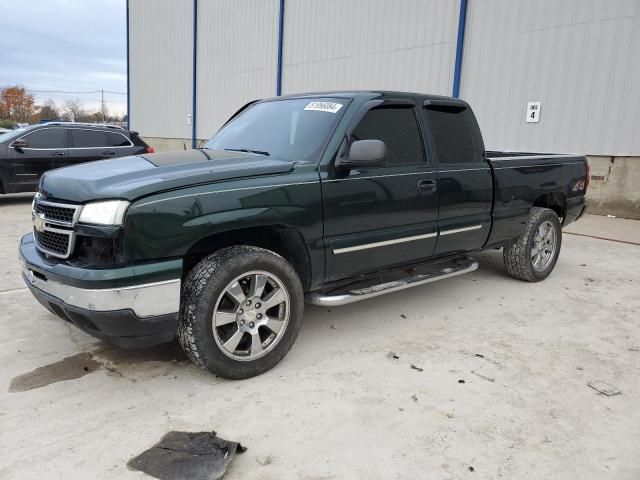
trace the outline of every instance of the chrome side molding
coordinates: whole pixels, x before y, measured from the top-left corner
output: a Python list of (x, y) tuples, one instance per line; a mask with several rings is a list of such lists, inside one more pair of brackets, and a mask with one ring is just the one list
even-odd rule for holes
[(439, 233), (440, 236), (442, 236), (459, 233), (475, 230), (481, 229), (484, 225), (479, 224), (477, 225), (447, 230), (441, 230)]
[(391, 245), (423, 239), (432, 238), (437, 236), (437, 233), (432, 233), (418, 235), (389, 240), (365, 244), (358, 245), (350, 247), (338, 248), (334, 248), (333, 251), (334, 254), (348, 253), (350, 252), (373, 248)]

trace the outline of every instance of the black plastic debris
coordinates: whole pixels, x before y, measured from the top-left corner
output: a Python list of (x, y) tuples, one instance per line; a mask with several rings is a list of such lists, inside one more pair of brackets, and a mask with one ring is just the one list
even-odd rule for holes
[(243, 453), (246, 449), (236, 442), (227, 441), (216, 436), (216, 432), (183, 432), (173, 431), (168, 433), (156, 444), (128, 462), (128, 467), (145, 473), (161, 480), (215, 480), (223, 477), (229, 464), (236, 453)]

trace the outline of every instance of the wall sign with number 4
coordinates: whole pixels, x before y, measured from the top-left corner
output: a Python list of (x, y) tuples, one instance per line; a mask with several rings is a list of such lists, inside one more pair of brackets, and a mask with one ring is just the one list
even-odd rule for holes
[(538, 123), (540, 119), (541, 102), (528, 102), (527, 106), (526, 119), (526, 123)]

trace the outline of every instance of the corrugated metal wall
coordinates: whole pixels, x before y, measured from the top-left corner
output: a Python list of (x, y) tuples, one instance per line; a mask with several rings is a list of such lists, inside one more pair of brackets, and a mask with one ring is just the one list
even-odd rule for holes
[[(464, 49), (461, 97), (471, 103), (477, 115), (488, 147), (502, 149), (569, 152), (608, 155), (640, 155), (640, 0), (470, 0)], [(537, 123), (524, 123), (527, 101), (541, 101), (541, 121)]]
[[(488, 148), (586, 153), (593, 155), (640, 155), (640, 0), (469, 0), (460, 95), (475, 107)], [(285, 0), (282, 93), (338, 89), (386, 89), (451, 94), (452, 88), (460, 0)], [(198, 0), (197, 138), (209, 138), (236, 109), (251, 99), (276, 95), (279, 0)], [(130, 0), (131, 127), (150, 137), (191, 138), (191, 127), (185, 122), (192, 105), (192, 70), (193, 0)], [(542, 101), (540, 123), (525, 123), (525, 112), (528, 101)]]
[(208, 0), (198, 2), (198, 11), (197, 126), (197, 138), (210, 138), (228, 118), (243, 105), (254, 99), (274, 96), (276, 91), (278, 27), (279, 0)]
[(191, 137), (191, 127), (187, 125), (187, 114), (191, 114), (192, 98), (192, 72), (193, 2), (186, 0), (129, 0), (129, 43), (130, 93), (130, 127), (149, 137), (186, 138)]
[(450, 94), (451, 90), (456, 41), (459, 2), (451, 0), (288, 0), (286, 4), (284, 30), (284, 50), (283, 93), (337, 89), (383, 89)]

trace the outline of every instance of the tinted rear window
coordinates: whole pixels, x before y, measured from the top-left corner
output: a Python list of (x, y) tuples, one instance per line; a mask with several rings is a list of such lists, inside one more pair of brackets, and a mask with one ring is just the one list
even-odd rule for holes
[(128, 138), (121, 134), (113, 132), (106, 132), (108, 140), (110, 146), (130, 146), (131, 144)]
[(105, 132), (96, 130), (87, 130), (71, 129), (72, 145), (75, 148), (97, 148), (110, 146), (106, 138)]
[(147, 148), (148, 144), (142, 140), (138, 134), (137, 133), (132, 131), (131, 133), (130, 131), (130, 139), (132, 143), (136, 146), (141, 146)]
[(482, 161), (483, 146), (479, 136), (478, 129), (474, 121), (472, 112), (467, 107), (451, 106), (430, 106), (424, 109), (427, 122), (432, 133), (438, 159), (440, 163), (465, 163)]

